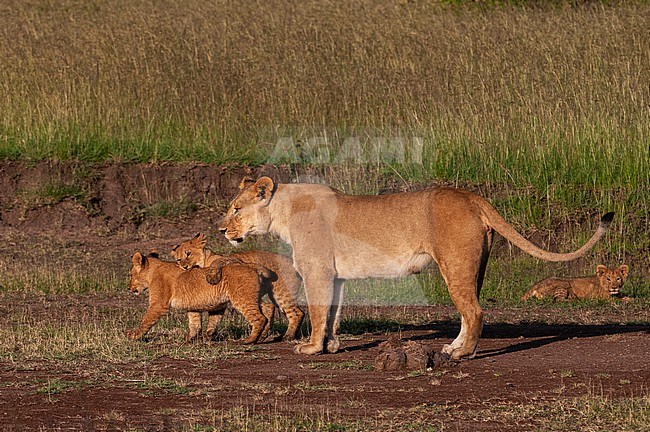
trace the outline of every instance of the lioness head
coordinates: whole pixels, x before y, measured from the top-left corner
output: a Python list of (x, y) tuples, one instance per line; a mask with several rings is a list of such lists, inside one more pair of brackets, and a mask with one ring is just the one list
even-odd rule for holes
[[(151, 276), (150, 265), (148, 257), (143, 255), (139, 252), (137, 252), (131, 257), (132, 267), (130, 271), (129, 290), (138, 295), (150, 287)], [(157, 257), (154, 253), (149, 255), (153, 257)]]
[(268, 177), (262, 177), (256, 181), (246, 176), (241, 182), (239, 187), (240, 191), (231, 203), (229, 208), (219, 228), (220, 232), (224, 234), (226, 238), (231, 244), (236, 245), (240, 243), (247, 237), (252, 234), (263, 234), (267, 232), (271, 221), (267, 207), (272, 199), (275, 187), (274, 182)]
[(204, 233), (197, 233), (195, 237), (182, 243), (173, 247), (171, 254), (181, 268), (185, 270), (188, 270), (194, 267), (198, 267), (202, 268), (205, 267), (206, 249), (205, 250), (207, 242)]
[(621, 265), (617, 268), (609, 268), (603, 265), (598, 265), (596, 274), (599, 279), (601, 286), (609, 291), (610, 295), (615, 296), (619, 294), (621, 288), (628, 276), (629, 268), (627, 265)]

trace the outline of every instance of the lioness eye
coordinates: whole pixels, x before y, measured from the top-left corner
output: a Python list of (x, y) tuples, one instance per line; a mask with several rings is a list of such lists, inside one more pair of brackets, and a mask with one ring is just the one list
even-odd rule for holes
[(235, 215), (237, 215), (238, 214), (240, 209), (238, 208), (234, 208), (233, 213)]
[(191, 256), (191, 252), (189, 251), (186, 252), (186, 257), (190, 258), (189, 257)]

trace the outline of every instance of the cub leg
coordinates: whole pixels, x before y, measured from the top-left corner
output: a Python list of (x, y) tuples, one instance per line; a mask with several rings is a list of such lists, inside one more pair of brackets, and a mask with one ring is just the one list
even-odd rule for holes
[[(273, 285), (271, 292), (269, 294), (270, 299), (274, 303), (286, 314), (288, 322), (288, 327), (282, 339), (284, 341), (290, 341), (295, 339), (296, 335), (299, 330), (305, 313), (297, 306), (295, 295), (292, 294), (297, 292), (297, 287), (287, 288), (282, 279), (278, 279)], [(297, 283), (299, 282), (297, 278), (295, 278)]]
[(169, 309), (169, 306), (154, 305), (150, 305), (145, 314), (140, 324), (137, 328), (127, 331), (126, 335), (129, 339), (134, 340), (142, 338), (160, 318), (166, 314)]
[(272, 302), (268, 303), (265, 302), (260, 304), (261, 309), (263, 314), (267, 319), (267, 323), (264, 327), (260, 336), (260, 340), (264, 340), (269, 337), (272, 331), (272, 325), (274, 320), (275, 314), (275, 306)]
[(226, 309), (224, 308), (226, 307), (211, 311), (208, 312), (208, 316), (206, 332), (206, 336), (208, 340), (211, 340), (215, 333), (217, 327), (221, 321), (224, 313)]
[(252, 328), (249, 337), (242, 340), (243, 343), (248, 344), (256, 343), (259, 339), (267, 324), (268, 320), (264, 314), (260, 311), (260, 303), (258, 293), (254, 295), (242, 295), (242, 293), (237, 293), (240, 294), (231, 296), (231, 303), (244, 317), (250, 324)]
[(200, 312), (187, 312), (188, 324), (188, 333), (186, 336), (186, 341), (191, 341), (195, 340), (200, 332), (202, 323), (201, 314)]

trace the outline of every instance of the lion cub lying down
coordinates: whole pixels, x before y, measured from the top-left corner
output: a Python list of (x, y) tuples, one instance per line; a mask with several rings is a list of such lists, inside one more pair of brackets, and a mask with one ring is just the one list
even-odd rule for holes
[(565, 278), (555, 277), (548, 278), (537, 283), (524, 294), (521, 300), (526, 300), (530, 298), (552, 298), (556, 300), (589, 299), (608, 299), (612, 297), (620, 297), (620, 289), (628, 276), (629, 268), (627, 265), (622, 265), (617, 268), (609, 268), (603, 265), (597, 265), (596, 276), (588, 277)]
[(231, 264), (219, 269), (219, 275), (214, 268), (183, 270), (174, 262), (161, 261), (154, 253), (144, 257), (140, 252), (133, 254), (129, 286), (130, 291), (139, 294), (145, 290), (149, 289), (149, 306), (139, 326), (127, 332), (127, 337), (134, 339), (141, 339), (159, 319), (171, 308), (177, 308), (199, 313), (199, 321), (190, 321), (188, 339), (193, 339), (200, 329), (200, 312), (211, 312), (208, 335), (213, 333), (229, 303), (248, 320), (252, 328), (250, 336), (242, 341), (246, 343), (256, 343), (262, 335), (270, 331), (269, 318), (274, 312), (274, 306), (270, 303), (263, 313), (260, 309), (260, 298), (262, 294), (262, 278), (270, 278), (270, 272), (262, 267), (243, 264)]
[(219, 269), (226, 265), (236, 263), (263, 266), (271, 271), (271, 277), (263, 281), (263, 290), (269, 297), (272, 303), (279, 307), (287, 316), (288, 324), (283, 340), (287, 341), (295, 339), (305, 313), (297, 305), (297, 298), (300, 285), (300, 280), (291, 259), (283, 255), (271, 252), (258, 250), (224, 255), (215, 254), (206, 248), (206, 239), (204, 233), (198, 233), (195, 237), (174, 247), (171, 253), (180, 267), (184, 269), (212, 267)]

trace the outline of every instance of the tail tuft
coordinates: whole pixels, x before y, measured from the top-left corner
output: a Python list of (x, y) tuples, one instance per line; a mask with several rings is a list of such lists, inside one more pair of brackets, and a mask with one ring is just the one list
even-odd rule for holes
[(609, 227), (609, 226), (613, 220), (614, 216), (614, 212), (609, 212), (602, 216), (600, 223), (600, 225), (606, 228)]

